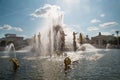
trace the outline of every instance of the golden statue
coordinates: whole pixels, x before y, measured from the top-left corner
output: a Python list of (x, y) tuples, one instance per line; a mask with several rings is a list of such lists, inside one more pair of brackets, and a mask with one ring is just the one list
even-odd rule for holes
[(79, 38), (80, 44), (83, 44), (83, 37), (82, 33), (80, 33)]
[(9, 61), (12, 61), (13, 65), (13, 70), (16, 71), (18, 69), (19, 65), (17, 58), (13, 58)]
[(78, 33), (73, 32), (73, 50), (76, 51), (77, 50), (76, 41), (76, 34)]
[(64, 70), (66, 71), (66, 70), (70, 69), (71, 61), (72, 60), (68, 57), (67, 56), (64, 60), (65, 68)]

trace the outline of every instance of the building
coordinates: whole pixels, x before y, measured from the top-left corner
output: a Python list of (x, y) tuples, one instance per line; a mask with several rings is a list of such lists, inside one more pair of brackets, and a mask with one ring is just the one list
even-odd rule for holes
[(105, 48), (108, 42), (109, 44), (109, 40), (110, 41), (115, 38), (114, 37), (113, 35), (102, 35), (100, 31), (99, 34), (99, 35), (91, 38), (91, 44), (92, 44), (97, 47), (100, 48)]
[(13, 43), (16, 49), (19, 49), (24, 46), (22, 46), (24, 43), (24, 37), (17, 36), (16, 34), (5, 34), (5, 37), (1, 38), (0, 41), (0, 50), (4, 50), (5, 46), (10, 45), (8, 44)]

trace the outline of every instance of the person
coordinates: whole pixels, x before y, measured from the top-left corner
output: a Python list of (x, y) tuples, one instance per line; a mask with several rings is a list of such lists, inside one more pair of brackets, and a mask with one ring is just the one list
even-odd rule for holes
[(71, 61), (72, 60), (68, 57), (67, 56), (64, 60), (65, 68), (64, 67), (65, 72), (66, 70), (70, 69)]
[(18, 69), (19, 65), (18, 60), (15, 58), (13, 58), (9, 61), (12, 61), (13, 65), (13, 70), (16, 71)]

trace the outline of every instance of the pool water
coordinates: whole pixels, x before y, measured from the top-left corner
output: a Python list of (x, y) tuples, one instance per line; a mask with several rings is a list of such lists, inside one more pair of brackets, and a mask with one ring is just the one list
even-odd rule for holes
[[(73, 52), (66, 52), (70, 57), (73, 61), (76, 60), (76, 62), (71, 64), (71, 69), (67, 71), (64, 71), (64, 58), (66, 57), (60, 56), (61, 57), (56, 56), (52, 57), (46, 56), (38, 56), (37, 54), (30, 52), (16, 52), (17, 58), (19, 62), (20, 66), (17, 71), (18, 72), (14, 72), (12, 67), (13, 67), (12, 63), (9, 61), (10, 59), (13, 55), (13, 53), (9, 53), (7, 54), (3, 52), (0, 52), (0, 80), (120, 80), (120, 50), (118, 49), (111, 49), (107, 50), (103, 49), (99, 49), (96, 51), (91, 51)], [(69, 54), (73, 53), (70, 56)]]

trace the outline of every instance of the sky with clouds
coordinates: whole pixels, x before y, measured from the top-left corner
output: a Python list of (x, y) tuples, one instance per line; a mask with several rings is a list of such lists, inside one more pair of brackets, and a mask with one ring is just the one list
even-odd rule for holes
[(102, 34), (106, 35), (110, 35), (115, 34), (116, 29), (117, 30), (120, 31), (120, 0), (0, 0), (0, 38), (4, 36), (4, 34), (9, 33), (14, 33), (18, 35), (25, 36), (23, 37), (31, 38), (33, 34), (38, 33), (38, 32), (43, 26), (44, 20), (45, 22), (45, 17), (47, 17), (51, 14), (55, 14), (53, 16), (55, 17), (61, 14), (59, 14), (58, 13), (60, 12), (63, 16), (64, 14), (64, 24), (69, 28), (73, 30), (71, 31), (75, 31), (79, 33), (83, 33), (85, 35), (89, 35), (89, 37), (95, 36), (98, 35), (98, 32), (102, 32)]

